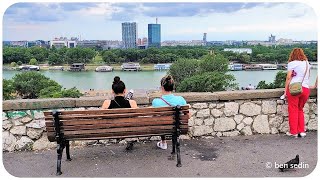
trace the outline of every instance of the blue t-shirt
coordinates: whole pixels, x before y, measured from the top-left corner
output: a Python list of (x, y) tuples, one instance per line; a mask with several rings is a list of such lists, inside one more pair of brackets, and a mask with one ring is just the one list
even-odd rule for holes
[[(166, 101), (172, 106), (182, 105), (186, 105), (187, 104), (185, 99), (184, 98), (180, 96), (176, 96), (173, 94), (169, 94), (167, 95), (162, 95), (162, 98)], [(170, 106), (164, 102), (164, 101), (159, 98), (155, 98), (152, 102), (152, 106), (155, 107), (163, 107)]]

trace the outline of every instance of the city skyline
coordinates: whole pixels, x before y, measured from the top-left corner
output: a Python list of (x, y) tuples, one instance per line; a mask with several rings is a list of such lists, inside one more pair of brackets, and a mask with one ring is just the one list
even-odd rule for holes
[(278, 38), (286, 38), (296, 40), (317, 40), (317, 27), (316, 14), (312, 8), (302, 3), (216, 3), (211, 3), (17, 3), (10, 6), (5, 12), (3, 18), (3, 40), (15, 41), (16, 40), (34, 40), (38, 39), (49, 40), (59, 36), (74, 37), (81, 36), (81, 39), (92, 40), (104, 39), (113, 40), (122, 40), (121, 25), (124, 22), (136, 22), (139, 28), (137, 38), (148, 37), (148, 24), (154, 24), (157, 17), (159, 25), (161, 23), (161, 41), (172, 40), (202, 40), (203, 33), (207, 33), (207, 41), (244, 40), (263, 40), (267, 41), (270, 34), (274, 34)]

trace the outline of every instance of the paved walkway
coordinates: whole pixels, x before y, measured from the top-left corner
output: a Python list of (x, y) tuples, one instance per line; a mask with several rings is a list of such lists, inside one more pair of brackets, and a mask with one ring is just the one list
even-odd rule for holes
[[(132, 152), (125, 151), (125, 146), (118, 144), (71, 148), (71, 156), (73, 160), (69, 162), (65, 160), (66, 156), (63, 153), (62, 170), (63, 174), (60, 177), (256, 177), (305, 176), (311, 173), (315, 167), (317, 162), (317, 132), (309, 132), (306, 138), (293, 139), (284, 135), (260, 135), (203, 139), (183, 140), (181, 144), (182, 168), (176, 168), (176, 161), (168, 160), (171, 146), (169, 143), (169, 150), (163, 150), (155, 148), (155, 142), (137, 143)], [(55, 173), (56, 167), (56, 150), (48, 150), (39, 152), (27, 152), (3, 153), (3, 163), (6, 170), (12, 175), (18, 177), (56, 177)], [(275, 163), (283, 163), (295, 157), (298, 153), (300, 156), (300, 160), (303, 164), (304, 168), (300, 168), (294, 171), (288, 171), (283, 173), (274, 168)], [(265, 166), (271, 164), (273, 167), (269, 168)]]

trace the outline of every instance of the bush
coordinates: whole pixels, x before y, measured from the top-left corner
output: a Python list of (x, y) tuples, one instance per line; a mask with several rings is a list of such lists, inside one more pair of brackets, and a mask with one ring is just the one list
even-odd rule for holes
[(17, 63), (16, 62), (12, 62), (10, 65), (12, 66), (10, 67), (16, 67), (17, 65)]
[(37, 65), (38, 63), (36, 59), (35, 58), (32, 58), (31, 60), (30, 58), (29, 65)]
[(40, 91), (40, 98), (60, 98), (65, 97), (78, 98), (83, 95), (79, 90), (74, 87), (69, 89), (61, 89), (61, 86), (51, 86), (46, 88), (45, 88)]
[(207, 72), (205, 73), (200, 74), (184, 79), (181, 83), (177, 88), (178, 93), (179, 92), (206, 92), (223, 91), (237, 88), (237, 84), (233, 82), (235, 81), (235, 79), (233, 75), (220, 73), (221, 72)]
[(264, 81), (260, 81), (257, 86), (257, 89), (268, 89), (283, 88), (285, 87), (285, 83), (287, 74), (286, 71), (279, 71), (276, 75), (275, 79), (273, 83), (269, 83), (269, 84)]
[(62, 92), (62, 97), (65, 97), (78, 98), (83, 95), (78, 89), (75, 88), (77, 87), (75, 87), (68, 89), (64, 89), (60, 92)]
[(186, 78), (190, 77), (196, 74), (199, 68), (199, 61), (194, 59), (178, 59), (177, 61), (172, 64), (168, 72), (173, 78), (175, 80), (176, 86), (178, 86), (180, 82), (181, 82)]
[(204, 56), (204, 57), (200, 63), (200, 73), (209, 72), (214, 72), (214, 71), (218, 72), (225, 73), (228, 71), (228, 67), (229, 61), (220, 54), (216, 55), (208, 55)]
[(13, 82), (14, 81), (10, 80), (3, 79), (3, 99), (6, 100), (14, 99), (14, 97), (13, 93), (15, 93), (14, 86), (13, 87)]
[(30, 71), (32, 72), (25, 72), (17, 74), (13, 77), (13, 84), (14, 88), (17, 92), (22, 98), (33, 99), (38, 98), (42, 89), (52, 86), (60, 86), (61, 89), (61, 87), (58, 83), (53, 80), (50, 79), (43, 75), (38, 72)]
[(23, 64), (21, 63), (23, 62), (19, 61), (17, 63), (19, 66)]

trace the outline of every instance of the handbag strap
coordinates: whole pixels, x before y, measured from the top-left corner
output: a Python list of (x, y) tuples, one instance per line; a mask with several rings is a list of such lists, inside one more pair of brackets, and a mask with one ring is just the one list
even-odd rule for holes
[(308, 67), (308, 61), (306, 59), (306, 67), (304, 75), (301, 83), (303, 83), (304, 79), (305, 78)]
[(161, 100), (167, 104), (167, 105), (171, 106), (173, 106), (161, 97), (160, 98)]

